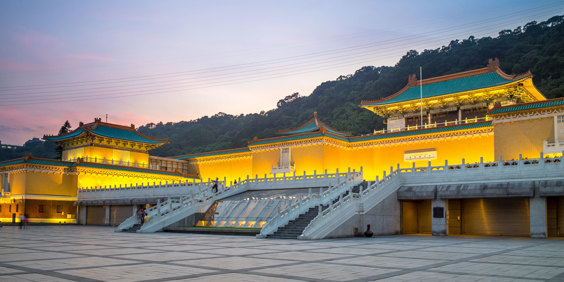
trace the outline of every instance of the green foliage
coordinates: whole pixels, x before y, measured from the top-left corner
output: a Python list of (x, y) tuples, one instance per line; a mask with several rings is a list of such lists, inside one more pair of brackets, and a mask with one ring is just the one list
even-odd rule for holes
[(276, 136), (277, 130), (297, 127), (313, 117), (313, 112), (318, 112), (319, 119), (338, 130), (349, 131), (355, 135), (368, 134), (374, 130), (383, 128), (383, 120), (374, 114), (358, 107), (362, 100), (375, 100), (391, 95), (406, 85), (408, 75), (418, 72), (419, 66), (423, 67), (424, 77), (432, 77), (485, 67), (489, 58), (499, 57), (503, 71), (512, 74), (519, 74), (530, 70), (534, 75), (534, 83), (547, 98), (564, 97), (564, 31), (563, 16), (556, 16), (542, 23), (532, 22), (512, 30), (502, 30), (497, 38), (487, 37), (477, 39), (473, 36), (463, 40), (452, 40), (448, 46), (420, 52), (410, 49), (394, 67), (383, 66), (379, 67), (367, 66), (361, 68), (351, 75), (343, 75), (332, 81), (323, 82), (308, 97), (300, 97), (298, 93), (287, 96), (279, 101), (276, 109), (261, 113), (235, 116), (223, 113), (187, 122), (150, 124), (139, 129), (144, 134), (169, 139), (171, 144), (165, 145), (152, 151), (154, 155), (169, 156), (240, 147), (244, 147), (255, 136), (260, 138)]
[[(323, 82), (308, 96), (304, 97), (295, 92), (278, 101), (277, 108), (269, 111), (235, 116), (221, 112), (211, 117), (205, 116), (196, 120), (176, 123), (152, 123), (138, 128), (144, 134), (160, 138), (168, 138), (171, 143), (153, 150), (151, 154), (162, 156), (169, 156), (243, 147), (255, 136), (260, 138), (276, 136), (277, 130), (297, 127), (313, 117), (313, 112), (318, 112), (318, 118), (328, 125), (338, 130), (351, 132), (355, 135), (368, 134), (374, 130), (383, 128), (383, 120), (371, 112), (357, 107), (362, 100), (375, 100), (391, 95), (406, 85), (408, 75), (418, 73), (419, 65), (423, 67), (423, 77), (432, 77), (485, 67), (489, 58), (500, 58), (501, 67), (506, 73), (519, 74), (531, 70), (536, 87), (548, 98), (564, 97), (564, 16), (555, 16), (542, 23), (532, 22), (512, 30), (502, 30), (497, 38), (487, 37), (477, 39), (473, 36), (463, 40), (453, 40), (446, 46), (420, 52), (411, 50), (405, 54), (395, 66), (365, 66), (350, 75), (341, 75), (336, 80)], [(6, 157), (0, 154), (0, 159), (7, 159), (16, 157)]]
[(13, 159), (23, 157), (27, 153), (31, 153), (34, 157), (51, 158), (56, 158), (56, 154), (55, 149), (56, 149), (56, 145), (50, 142), (46, 142), (38, 139), (39, 138), (34, 138), (27, 141), (23, 146), (13, 149), (0, 149), (0, 161)]

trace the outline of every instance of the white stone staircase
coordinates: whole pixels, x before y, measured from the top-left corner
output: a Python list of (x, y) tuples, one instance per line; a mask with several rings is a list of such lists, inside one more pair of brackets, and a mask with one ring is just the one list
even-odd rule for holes
[(337, 183), (319, 194), (311, 194), (291, 205), (269, 221), (262, 227), (260, 234), (257, 234), (257, 238), (266, 238), (276, 232), (279, 228), (284, 226), (301, 215), (307, 212), (312, 208), (329, 204), (336, 199), (340, 199), (341, 195), (348, 191), (348, 195), (352, 194), (352, 188), (362, 182), (362, 170), (359, 172), (355, 172), (347, 173), (347, 176)]
[(542, 154), (539, 159), (524, 159), (484, 163), (484, 162), (468, 164), (464, 163), (450, 166), (446, 161), (444, 166), (431, 166), (429, 161), (428, 167), (415, 167), (409, 168), (391, 167), (390, 172), (387, 176), (385, 171), (383, 179), (370, 183), (365, 189), (361, 189), (358, 193), (350, 193), (336, 202), (332, 203), (318, 214), (303, 231), (297, 239), (319, 239), (326, 238), (332, 232), (355, 215), (364, 213), (372, 209), (398, 190), (401, 186), (433, 185), (448, 184), (465, 184), (487, 182), (528, 181), (537, 180), (564, 179), (564, 165), (561, 158), (544, 158)]
[[(137, 230), (137, 232), (156, 232), (187, 217), (199, 212), (205, 212), (215, 201), (227, 198), (237, 194), (252, 190), (266, 190), (322, 187), (332, 187), (353, 175), (362, 180), (362, 168), (360, 172), (350, 171), (346, 172), (326, 173), (318, 174), (315, 172), (311, 175), (304, 174), (299, 176), (295, 174), (270, 177), (240, 179), (238, 183), (226, 188), (225, 182), (220, 182), (217, 193), (212, 192), (211, 184), (207, 187), (200, 185), (196, 191), (192, 190), (184, 190), (182, 196), (170, 197), (165, 201), (159, 201), (157, 205), (147, 209), (147, 214), (150, 219)], [(139, 223), (136, 215), (133, 215), (117, 227), (116, 231), (126, 231), (131, 230), (135, 225)], [(104, 189), (104, 193), (112, 193), (108, 189)], [(115, 191), (121, 195), (122, 191)], [(157, 187), (152, 189), (158, 190)]]

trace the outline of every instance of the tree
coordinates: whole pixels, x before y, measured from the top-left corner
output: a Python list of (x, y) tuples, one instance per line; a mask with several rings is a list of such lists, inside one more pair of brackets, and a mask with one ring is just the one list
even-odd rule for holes
[(64, 123), (64, 125), (60, 128), (59, 133), (59, 135), (67, 134), (70, 130), (71, 126), (68, 120)]

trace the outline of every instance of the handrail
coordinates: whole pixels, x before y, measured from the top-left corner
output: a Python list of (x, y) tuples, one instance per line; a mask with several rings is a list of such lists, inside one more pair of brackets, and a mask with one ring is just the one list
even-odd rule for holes
[[(382, 190), (386, 184), (400, 175), (405, 176), (414, 175), (444, 173), (444, 174), (453, 173), (466, 173), (466, 171), (487, 170), (502, 169), (502, 170), (514, 168), (518, 170), (535, 166), (540, 166), (555, 165), (564, 166), (560, 157), (545, 158), (541, 152), (540, 158), (534, 159), (525, 159), (519, 156), (519, 160), (501, 160), (493, 162), (468, 163), (464, 163), (454, 165), (450, 165), (446, 161), (444, 166), (431, 166), (429, 162), (427, 167), (400, 168), (399, 163), (395, 170), (392, 166), (389, 174), (384, 170), (382, 179), (376, 179), (376, 181), (368, 185), (366, 189), (362, 189), (357, 193), (353, 193), (345, 197), (341, 198), (336, 202), (329, 205), (329, 207), (322, 211), (307, 225), (302, 234), (306, 234), (311, 231), (314, 226), (320, 226), (334, 221), (327, 218), (335, 214), (340, 214), (339, 210), (347, 209), (352, 210), (348, 207), (353, 203), (352, 199), (357, 199), (363, 203), (369, 197), (377, 192)], [(371, 208), (365, 206), (366, 210)]]
[(395, 132), (408, 131), (422, 129), (441, 127), (444, 127), (452, 125), (457, 125), (474, 123), (492, 120), (489, 116), (479, 118), (477, 117), (471, 118), (467, 118), (460, 120), (437, 122), (425, 124), (423, 126), (419, 125), (409, 126), (389, 129), (374, 130), (374, 134), (382, 134)]
[(289, 206), (284, 210), (269, 220), (262, 228), (260, 234), (256, 237), (264, 238), (268, 235), (272, 234), (280, 227), (286, 225), (290, 221), (298, 217), (299, 215), (304, 213), (312, 207), (324, 205), (333, 200), (349, 189), (352, 193), (352, 187), (362, 180), (362, 171), (358, 172), (352, 172), (345, 177), (343, 181), (339, 181), (336, 185), (330, 186), (327, 190), (317, 194), (311, 194), (295, 203)]

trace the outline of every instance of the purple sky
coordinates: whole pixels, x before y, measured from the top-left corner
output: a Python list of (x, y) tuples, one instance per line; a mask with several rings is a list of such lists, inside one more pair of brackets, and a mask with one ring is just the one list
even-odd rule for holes
[(564, 13), (564, 2), (559, 1), (312, 1), (0, 1), (0, 140), (6, 144), (21, 144), (31, 138), (56, 133), (66, 119), (75, 127), (79, 121), (89, 122), (108, 113), (110, 123), (143, 125), (150, 122), (190, 120), (220, 112), (235, 114), (258, 112), (275, 108), (277, 100), (295, 92), (308, 96), (318, 84), (353, 72), (363, 66), (393, 65), (410, 49), (436, 48), (447, 44), (451, 39), (495, 35), (502, 29), (512, 29), (533, 20), (542, 21), (552, 16)]

